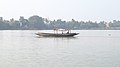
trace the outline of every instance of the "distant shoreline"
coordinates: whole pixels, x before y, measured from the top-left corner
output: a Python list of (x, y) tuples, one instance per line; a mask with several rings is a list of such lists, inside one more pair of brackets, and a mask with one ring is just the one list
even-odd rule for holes
[(101, 22), (86, 21), (79, 21), (72, 19), (70, 20), (72, 21), (64, 21), (61, 19), (53, 20), (53, 21), (46, 18), (43, 18), (39, 16), (35, 15), (32, 16), (27, 19), (26, 19), (22, 16), (18, 19), (20, 20), (16, 20), (13, 18), (9, 20), (4, 20), (3, 17), (0, 17), (0, 30), (51, 30), (57, 28), (67, 29), (74, 30), (120, 30), (120, 21), (118, 20), (114, 20), (111, 22), (99, 21)]

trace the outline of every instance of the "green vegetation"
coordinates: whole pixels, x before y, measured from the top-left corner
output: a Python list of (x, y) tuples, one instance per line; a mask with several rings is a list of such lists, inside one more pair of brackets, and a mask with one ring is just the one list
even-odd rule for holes
[(18, 20), (14, 20), (13, 18), (9, 20), (3, 20), (2, 16), (1, 18), (0, 16), (0, 30), (50, 30), (56, 28), (72, 29), (77, 30), (120, 30), (120, 21), (114, 20), (111, 22), (107, 22), (103, 21), (99, 22), (85, 21), (87, 22), (83, 21), (77, 21), (73, 19), (70, 21), (62, 21), (61, 19), (55, 20), (52, 21), (46, 18), (43, 18), (36, 15), (32, 16), (27, 19), (23, 18), (25, 17), (20, 17), (20, 19)]

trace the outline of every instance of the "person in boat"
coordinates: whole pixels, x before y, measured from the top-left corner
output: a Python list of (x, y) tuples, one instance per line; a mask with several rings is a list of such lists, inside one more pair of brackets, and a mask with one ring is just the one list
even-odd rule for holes
[(69, 30), (68, 29), (67, 34), (69, 34)]

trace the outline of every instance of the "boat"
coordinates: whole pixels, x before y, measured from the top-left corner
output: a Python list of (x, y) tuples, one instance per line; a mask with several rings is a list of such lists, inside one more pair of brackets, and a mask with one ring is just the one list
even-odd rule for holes
[[(39, 32), (35, 34), (43, 37), (72, 37), (79, 34), (80, 33), (71, 33), (71, 31), (70, 30), (60, 29), (54, 29), (54, 33), (41, 33)], [(57, 31), (61, 31), (61, 33), (59, 32)], [(68, 32), (65, 32), (66, 31)]]

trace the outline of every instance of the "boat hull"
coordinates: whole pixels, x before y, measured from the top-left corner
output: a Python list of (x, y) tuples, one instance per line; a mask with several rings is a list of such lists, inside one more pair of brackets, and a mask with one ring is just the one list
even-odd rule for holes
[(68, 33), (64, 34), (66, 33), (60, 34), (48, 33), (37, 33), (35, 34), (40, 36), (47, 37), (72, 37), (76, 35), (78, 35), (78, 33), (70, 33), (66, 34)]

